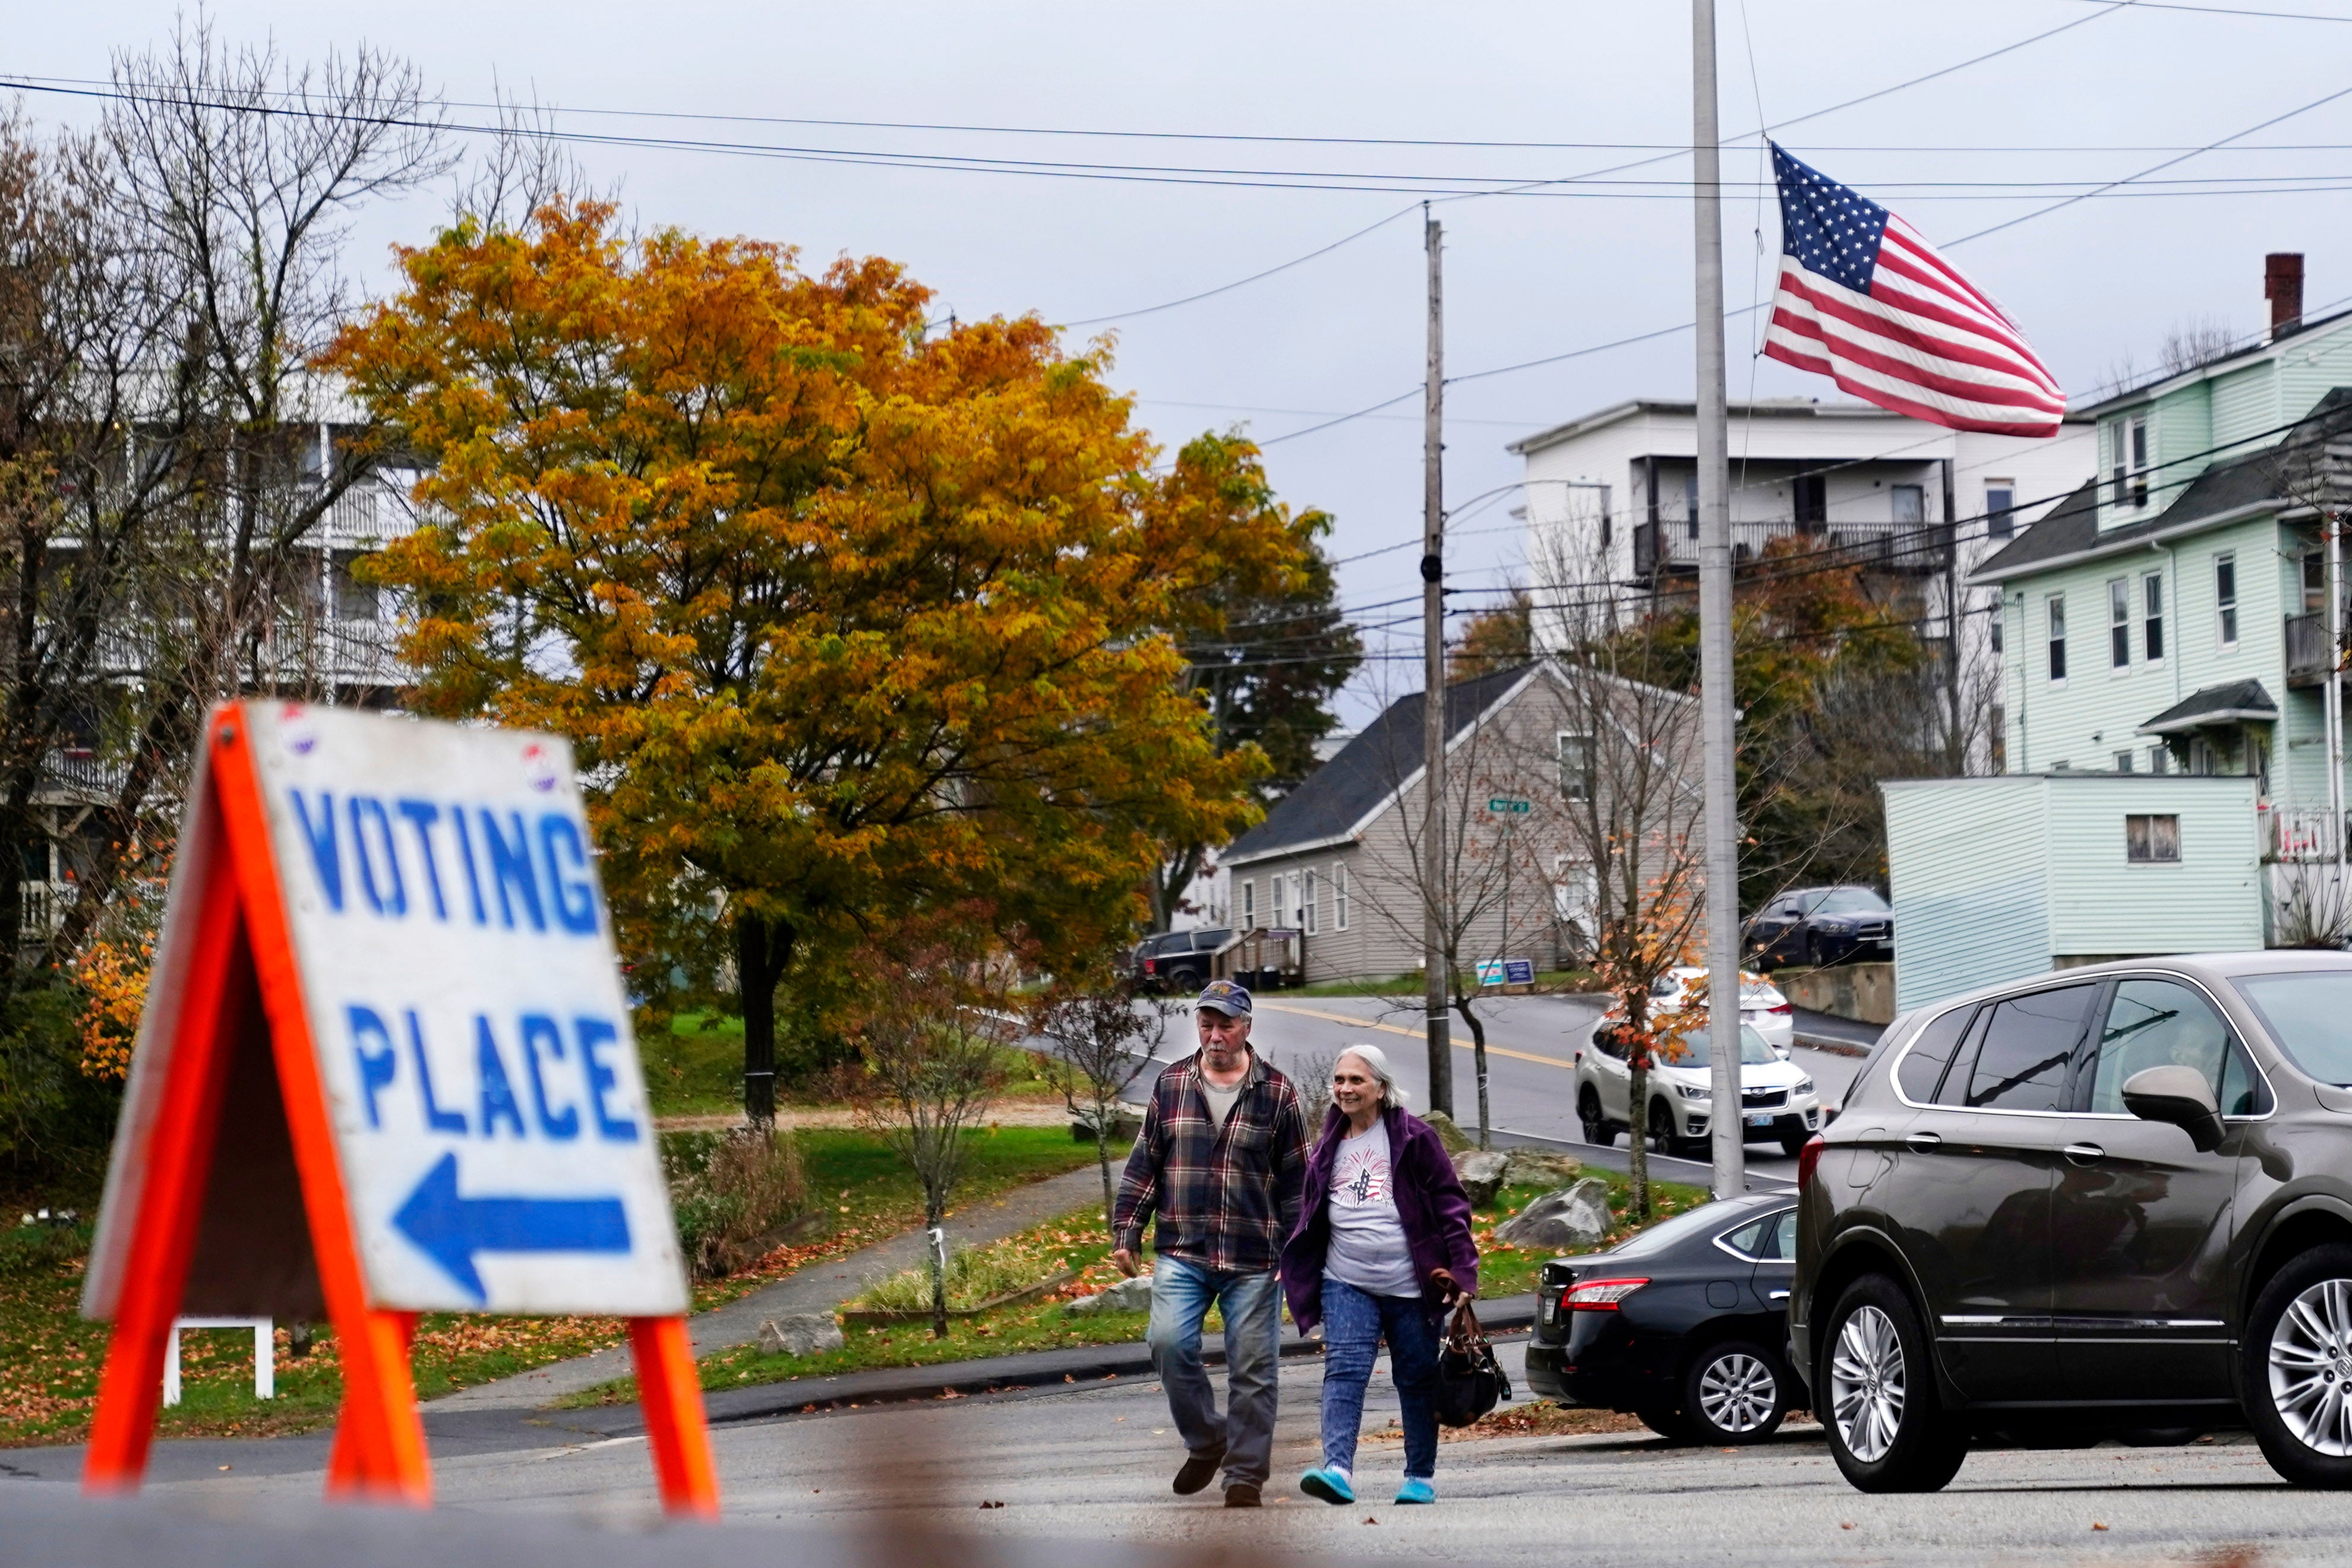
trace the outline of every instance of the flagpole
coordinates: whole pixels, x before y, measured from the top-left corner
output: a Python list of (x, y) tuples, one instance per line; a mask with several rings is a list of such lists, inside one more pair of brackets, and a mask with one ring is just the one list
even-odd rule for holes
[(1725, 352), (1719, 136), (1716, 69), (1714, 0), (1693, 0), (1694, 170), (1696, 313), (1696, 445), (1699, 538), (1698, 564), (1706, 933), (1711, 1057), (1712, 1194), (1721, 1199), (1746, 1191), (1740, 1075), (1738, 828), (1735, 799), (1731, 559), (1728, 508), (1727, 402)]

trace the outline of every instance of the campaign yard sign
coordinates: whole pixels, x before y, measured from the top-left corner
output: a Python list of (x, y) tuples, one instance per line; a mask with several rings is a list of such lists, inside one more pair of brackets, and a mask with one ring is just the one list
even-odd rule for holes
[(568, 745), (557, 737), (350, 710), (257, 701), (215, 709), (196, 769), (84, 1295), (85, 1314), (115, 1321), (84, 1479), (94, 1490), (134, 1485), (142, 1473), (171, 1319), (182, 1311), (332, 1320), (341, 1348), (345, 1397), (329, 1487), (425, 1501), (430, 1488), (406, 1352), (418, 1312), (609, 1314), (628, 1319), (661, 1494), (675, 1511), (713, 1512), (718, 1500), (684, 1319), (689, 1299), (618, 961)]

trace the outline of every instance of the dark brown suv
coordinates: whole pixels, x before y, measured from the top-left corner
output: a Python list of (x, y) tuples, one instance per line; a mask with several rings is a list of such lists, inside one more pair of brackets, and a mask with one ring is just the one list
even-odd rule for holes
[(2175, 1442), (2216, 1428), (2251, 1427), (2274, 1469), (2303, 1486), (2352, 1487), (2352, 955), (2279, 951), (2144, 960), (2064, 971), (1917, 1010), (1889, 1027), (1831, 1126), (1804, 1149), (1791, 1321), (1793, 1352), (1843, 1474), (1865, 1491), (1934, 1490), (1951, 1479), (1977, 1438), (2058, 1446), (2109, 1435)]

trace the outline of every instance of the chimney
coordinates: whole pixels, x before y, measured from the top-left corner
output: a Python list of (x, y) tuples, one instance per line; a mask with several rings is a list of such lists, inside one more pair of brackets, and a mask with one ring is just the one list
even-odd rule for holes
[(2300, 253), (2272, 253), (2266, 256), (2264, 295), (2270, 305), (2271, 339), (2275, 341), (2300, 329), (2303, 308), (2304, 256)]

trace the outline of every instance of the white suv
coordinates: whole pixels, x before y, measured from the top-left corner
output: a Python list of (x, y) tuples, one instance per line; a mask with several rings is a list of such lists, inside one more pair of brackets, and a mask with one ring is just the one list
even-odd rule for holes
[[(1822, 1123), (1814, 1082), (1802, 1069), (1781, 1058), (1752, 1026), (1741, 1028), (1741, 1112), (1749, 1139), (1777, 1139), (1786, 1155), (1793, 1157)], [(1711, 1051), (1706, 1030), (1693, 1030), (1675, 1038), (1673, 1061), (1654, 1057), (1647, 1077), (1648, 1103), (1638, 1124), (1646, 1130), (1652, 1148), (1673, 1155), (1686, 1142), (1707, 1137), (1712, 1117)], [(1619, 1131), (1637, 1125), (1630, 1102), (1631, 1068), (1611, 1026), (1622, 1019), (1613, 1012), (1595, 1024), (1591, 1041), (1576, 1051), (1577, 1103), (1586, 1141), (1603, 1145), (1613, 1144)]]

